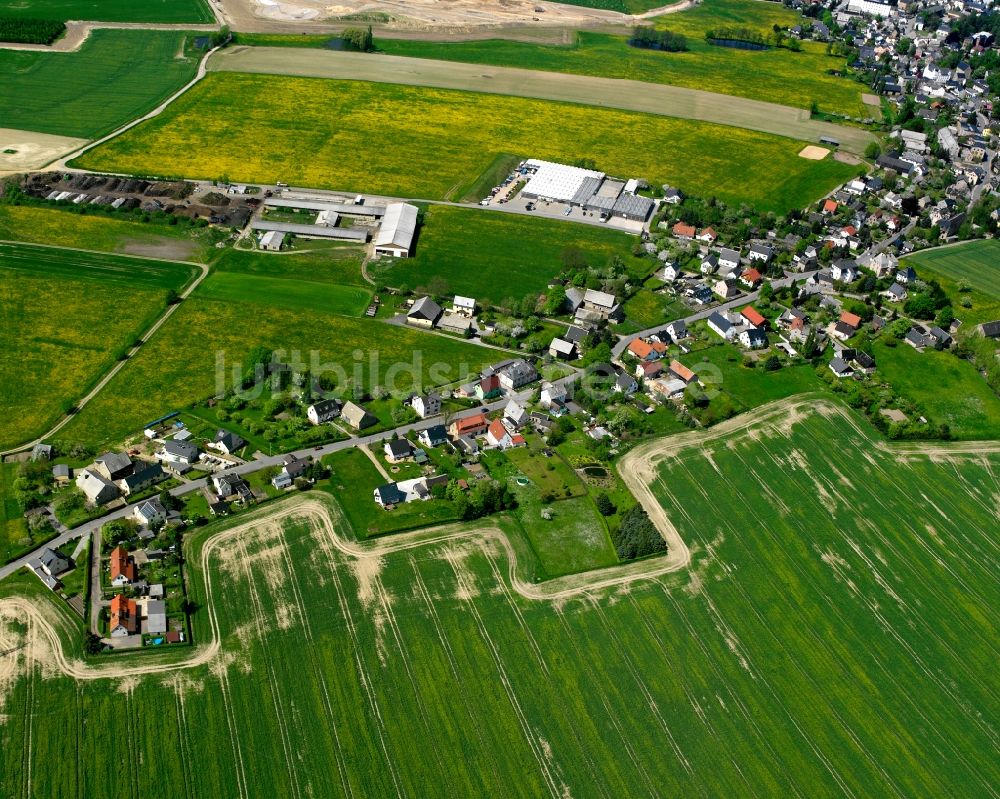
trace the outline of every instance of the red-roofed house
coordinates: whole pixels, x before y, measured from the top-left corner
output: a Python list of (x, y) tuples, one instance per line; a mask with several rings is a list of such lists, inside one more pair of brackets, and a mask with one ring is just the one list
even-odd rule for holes
[(861, 326), (862, 322), (861, 318), (857, 315), (846, 311), (841, 314), (840, 321), (856, 330)]
[(503, 449), (525, 445), (525, 440), (521, 434), (512, 435), (499, 419), (492, 422), (489, 426), (486, 435), (487, 441), (493, 446)]
[(697, 376), (693, 371), (676, 360), (672, 360), (668, 371), (672, 375), (686, 384), (690, 384), (696, 380)]
[(659, 355), (650, 344), (640, 339), (633, 339), (628, 346), (628, 352), (641, 360), (650, 361), (658, 359)]
[(471, 416), (456, 420), (452, 422), (449, 428), (449, 434), (455, 438), (462, 436), (476, 437), (485, 433), (489, 424), (485, 414), (480, 413)]
[(663, 370), (663, 365), (661, 361), (648, 362), (644, 361), (636, 365), (636, 377), (640, 377), (646, 379), (650, 379), (659, 375)]
[(761, 273), (756, 268), (751, 268), (744, 271), (740, 276), (740, 282), (750, 288), (755, 288), (760, 285), (763, 279)]
[(695, 227), (682, 222), (677, 222), (672, 229), (672, 233), (674, 237), (684, 239), (693, 239), (697, 232)]
[(111, 584), (116, 587), (130, 585), (137, 580), (138, 574), (136, 563), (128, 551), (120, 545), (111, 552), (110, 559), (110, 570)]
[(751, 306), (748, 306), (741, 310), (741, 314), (749, 323), (755, 327), (762, 327), (767, 324), (767, 320), (755, 309)]
[(118, 594), (111, 600), (110, 609), (111, 616), (109, 629), (111, 637), (123, 637), (135, 634), (139, 631), (139, 617), (137, 603), (122, 594)]
[(822, 209), (822, 213), (831, 215), (837, 212), (838, 204), (836, 200), (831, 199), (827, 199), (824, 204)]
[(707, 227), (698, 233), (697, 240), (703, 242), (711, 244), (715, 242), (718, 237), (718, 235), (712, 227)]

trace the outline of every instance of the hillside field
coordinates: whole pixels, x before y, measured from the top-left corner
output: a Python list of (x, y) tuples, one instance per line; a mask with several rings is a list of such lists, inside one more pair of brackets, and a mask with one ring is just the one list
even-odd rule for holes
[[(1000, 453), (934, 454), (879, 444), (855, 416), (831, 404), (807, 401), (766, 408), (760, 418), (652, 444), (651, 487), (694, 554), (691, 567), (656, 577), (637, 577), (652, 561), (536, 584), (521, 580), (532, 554), (523, 544), (504, 545), (491, 521), (353, 544), (346, 522), (318, 493), (261, 510), (255, 517), (208, 528), (188, 544), (187, 568), (196, 609), (193, 626), (203, 648), (217, 629), (221, 647), (114, 659), (106, 679), (72, 663), (81, 680), (62, 675), (43, 633), (52, 622), (77, 658), (75, 623), (31, 577), (16, 577), (0, 586), (0, 595), (25, 594), (30, 602), (0, 601), (0, 644), (15, 648), (26, 636), (35, 643), (6, 662), (1, 681), (0, 778), (13, 794), (188, 797), (423, 796), (853, 796), (990, 797), (1000, 778), (994, 683), (998, 584), (994, 541)], [(127, 741), (135, 755), (123, 765), (106, 741)], [(184, 671), (168, 667), (180, 657), (195, 661)], [(611, 579), (621, 584), (590, 588), (591, 581)]]
[(258, 346), (284, 351), (286, 360), (297, 350), (308, 367), (315, 352), (317, 367), (342, 370), (338, 385), (349, 379), (366, 388), (386, 384), (387, 373), (394, 367), (398, 374), (395, 388), (401, 391), (428, 379), (433, 368), (439, 383), (454, 380), (500, 358), (500, 354), (462, 341), (364, 319), (344, 316), (316, 309), (313, 298), (283, 289), (280, 301), (270, 302), (263, 294), (249, 300), (240, 296), (240, 281), (226, 281), (218, 285), (237, 287), (226, 299), (214, 299), (207, 283), (204, 295), (200, 286), (115, 378), (59, 433), (62, 438), (105, 446), (139, 432), (148, 421), (220, 393), (217, 370), (222, 363), (223, 389), (231, 387), (233, 367), (241, 374), (245, 358)]
[[(966, 325), (963, 332), (980, 323), (1000, 319), (1000, 242), (993, 240), (979, 240), (913, 254), (904, 259), (904, 263), (913, 267), (921, 278), (937, 280), (955, 304), (954, 312)], [(966, 298), (972, 306), (966, 310), (960, 303)]]
[[(103, 30), (93, 30), (79, 51), (70, 53), (20, 51), (0, 49), (0, 82), (5, 88), (0, 94), (0, 119), (5, 127), (85, 138), (96, 138), (149, 111), (194, 76), (197, 65), (196, 57), (179, 57), (190, 34), (176, 31)], [(133, 8), (134, 4), (119, 3), (124, 8)]]
[(222, 234), (210, 228), (200, 228), (144, 223), (124, 215), (120, 218), (75, 213), (64, 208), (52, 207), (21, 206), (0, 203), (0, 239), (122, 254), (161, 258), (165, 260), (181, 260), (205, 262), (218, 256), (218, 251), (214, 246)]
[(809, 161), (798, 157), (802, 142), (746, 130), (652, 115), (506, 96), (373, 83), (213, 72), (161, 114), (78, 159), (78, 165), (97, 170), (205, 178), (228, 175), (231, 179), (270, 183), (280, 180), (299, 185), (427, 199), (443, 198), (481, 175), (501, 153), (517, 152), (561, 162), (591, 158), (601, 170), (620, 176), (641, 176), (653, 183), (670, 183), (692, 193), (779, 211), (801, 207), (852, 175), (857, 169), (833, 160)]
[(215, 19), (204, 0), (143, 0), (139, 2), (132, 0), (0, 0), (0, 16), (20, 18), (50, 19), (63, 21), (75, 20), (119, 22), (178, 23), (212, 23)]
[(637, 274), (653, 268), (652, 260), (633, 257), (630, 251), (637, 239), (623, 232), (560, 220), (434, 205), (428, 208), (412, 258), (385, 260), (371, 264), (369, 271), (381, 281), (391, 286), (433, 290), (437, 294), (457, 293), (476, 298), (482, 306), (501, 302), (507, 297), (520, 298), (528, 294), (544, 292), (549, 281), (563, 269), (563, 253), (571, 248), (578, 249), (592, 267), (603, 267), (616, 254)]
[(64, 412), (64, 405), (77, 399), (114, 362), (117, 352), (129, 346), (138, 334), (163, 310), (168, 290), (177, 290), (193, 276), (193, 268), (176, 264), (24, 245), (0, 244), (0, 338), (4, 343), (4, 356), (0, 361), (0, 403), (5, 411), (0, 420), (0, 448), (16, 445), (43, 433), (48, 425)]

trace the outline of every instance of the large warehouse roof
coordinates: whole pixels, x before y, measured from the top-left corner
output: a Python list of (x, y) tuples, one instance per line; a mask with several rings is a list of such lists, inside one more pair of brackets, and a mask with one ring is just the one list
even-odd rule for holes
[(418, 210), (416, 206), (405, 203), (390, 203), (387, 207), (382, 223), (374, 243), (376, 248), (393, 247), (409, 251), (416, 230)]
[(537, 169), (522, 191), (525, 195), (567, 202), (571, 201), (588, 178), (603, 179), (604, 173), (556, 163), (532, 159), (527, 161), (526, 166)]
[(265, 220), (254, 220), (251, 224), (252, 230), (277, 231), (296, 235), (355, 241), (367, 242), (368, 232), (365, 228), (340, 228), (317, 225), (272, 222)]

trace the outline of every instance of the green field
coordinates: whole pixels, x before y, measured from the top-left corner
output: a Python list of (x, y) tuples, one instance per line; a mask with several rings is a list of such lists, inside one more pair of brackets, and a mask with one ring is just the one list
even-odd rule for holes
[[(957, 246), (943, 248), (915, 254), (904, 259), (904, 263), (913, 267), (922, 279), (936, 279), (955, 304), (954, 312), (967, 326), (966, 330), (982, 322), (1000, 319), (1000, 242), (993, 240), (969, 241)], [(960, 303), (966, 297), (970, 302), (972, 308), (966, 309)], [(969, 290), (962, 291), (963, 286)]]
[(1000, 439), (1000, 400), (971, 362), (956, 357), (953, 353), (929, 349), (921, 352), (901, 343), (894, 348), (888, 348), (878, 341), (872, 350), (878, 365), (877, 376), (891, 384), (898, 393), (914, 403), (933, 425), (947, 424), (953, 437), (960, 439)]
[[(593, 32), (578, 32), (572, 45), (551, 45), (502, 40), (447, 43), (412, 40), (377, 40), (379, 50), (387, 54), (512, 67), (659, 83), (731, 95), (808, 109), (814, 100), (823, 111), (856, 116), (867, 116), (861, 101), (862, 85), (850, 79), (826, 74), (828, 69), (843, 69), (844, 58), (825, 55), (825, 45), (804, 42), (802, 52), (794, 53), (785, 49), (756, 52), (713, 46), (705, 42), (702, 33), (688, 34), (689, 50), (681, 53), (658, 52), (630, 47), (625, 37)], [(675, 22), (693, 11), (665, 18), (665, 26), (673, 30)], [(748, 0), (747, 5), (760, 6), (759, 0)]]
[(117, 353), (127, 348), (137, 336), (163, 309), (169, 289), (177, 290), (193, 276), (193, 268), (177, 264), (26, 245), (0, 244), (0, 338), (4, 343), (4, 356), (0, 361), (0, 402), (5, 412), (0, 420), (0, 448), (16, 445), (43, 433), (114, 361)]
[(564, 221), (443, 206), (430, 206), (427, 211), (413, 257), (408, 259), (394, 259), (370, 265), (370, 272), (382, 282), (394, 287), (405, 286), (411, 289), (433, 289), (438, 294), (457, 293), (474, 297), (484, 306), (500, 302), (506, 297), (519, 297), (545, 291), (548, 282), (563, 269), (562, 254), (569, 248), (579, 249), (591, 266), (603, 268), (613, 256), (622, 257), (630, 271), (640, 274), (651, 267), (651, 260), (632, 257), (631, 250), (637, 238), (622, 232)]
[[(210, 528), (187, 548), (194, 631), (203, 643), (217, 624), (222, 647), (205, 666), (147, 676), (79, 681), (60, 675), (41, 644), (16, 654), (5, 670), (0, 776), (10, 794), (120, 797), (545, 796), (851, 796), (990, 797), (1000, 781), (995, 675), (998, 582), (993, 541), (1000, 454), (930, 456), (877, 444), (857, 417), (821, 403), (778, 412), (748, 429), (694, 438), (660, 463), (653, 489), (694, 554), (689, 569), (608, 588), (588, 588), (584, 576), (539, 586), (508, 580), (509, 555), (482, 526), (464, 526), (448, 541), (425, 533), (384, 538), (353, 556), (336, 549), (317, 509), (258, 524), (209, 546)], [(5, 580), (0, 592), (24, 594), (57, 625), (75, 658), (79, 643), (74, 621), (34, 579)], [(39, 629), (37, 621), (0, 623), (0, 639), (10, 647)], [(163, 662), (190, 652), (117, 659), (112, 667)], [(519, 591), (569, 590), (554, 601), (523, 598)], [(134, 755), (123, 762), (106, 743), (127, 740)], [(528, 548), (516, 545), (518, 575), (530, 568)], [(614, 567), (597, 576), (625, 578), (631, 567)], [(350, 538), (347, 524), (335, 518), (333, 529)], [(28, 650), (45, 663), (26, 668)]]
[(502, 153), (517, 152), (564, 162), (591, 157), (600, 169), (618, 175), (644, 177), (654, 184), (668, 182), (692, 193), (779, 211), (801, 207), (853, 174), (857, 168), (831, 160), (809, 161), (798, 157), (802, 142), (741, 129), (594, 107), (485, 94), (359, 82), (213, 72), (162, 114), (83, 156), (78, 165), (99, 170), (209, 178), (223, 176), (253, 182), (287, 181), (293, 184), (425, 199), (444, 198), (475, 180)]
[(463, 369), (477, 371), (485, 363), (497, 359), (496, 353), (461, 341), (372, 321), (313, 310), (304, 303), (298, 307), (265, 303), (262, 296), (251, 302), (237, 298), (223, 300), (204, 297), (198, 289), (116, 377), (59, 434), (65, 439), (108, 445), (140, 431), (146, 422), (219, 393), (217, 368), (222, 364), (223, 388), (232, 386), (231, 370), (235, 365), (239, 374), (247, 356), (257, 346), (283, 351), (286, 363), (298, 352), (307, 368), (321, 370), (337, 375), (334, 369), (340, 369), (339, 387), (359, 373), (356, 384), (369, 388), (386, 384), (389, 370), (405, 367), (394, 380), (399, 391), (426, 379), (433, 368), (443, 382), (459, 379)]
[(330, 283), (230, 272), (216, 271), (198, 289), (198, 296), (203, 299), (252, 303), (297, 311), (302, 310), (356, 316), (361, 314), (369, 304), (372, 294), (371, 289), (355, 286), (342, 286)]
[(210, 228), (188, 228), (163, 224), (142, 223), (124, 216), (120, 218), (80, 214), (64, 209), (0, 204), (0, 239), (12, 240), (82, 249), (160, 258), (167, 260), (182, 260), (206, 262), (219, 256), (214, 244), (226, 234)]
[(0, 462), (0, 563), (5, 562), (11, 554), (22, 550), (22, 544), (30, 539), (27, 524), (15, 495), (13, 484), (17, 478), (18, 464)]
[(121, 22), (177, 23), (214, 23), (214, 17), (203, 0), (143, 0), (139, 2), (132, 0), (0, 0), (0, 16), (20, 18), (52, 19), (61, 21), (74, 20)]
[(0, 50), (0, 82), (5, 88), (0, 94), (0, 119), (5, 127), (84, 138), (96, 138), (149, 111), (194, 76), (197, 64), (196, 56), (178, 57), (190, 35), (175, 31), (131, 31), (93, 30), (78, 52), (58, 53)]
[(361, 272), (362, 249), (355, 246), (342, 246), (328, 247), (319, 242), (310, 242), (301, 249), (278, 254), (230, 249), (226, 249), (213, 265), (216, 271), (243, 275), (301, 280), (313, 283), (330, 283), (346, 286), (371, 286), (363, 278)]

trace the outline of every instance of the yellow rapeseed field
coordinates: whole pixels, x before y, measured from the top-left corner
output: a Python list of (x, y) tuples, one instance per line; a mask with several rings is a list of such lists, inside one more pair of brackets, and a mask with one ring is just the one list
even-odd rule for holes
[(810, 162), (796, 156), (804, 143), (748, 130), (631, 112), (530, 99), (374, 83), (227, 73), (211, 75), (159, 116), (85, 155), (78, 164), (88, 168), (150, 175), (265, 182), (284, 181), (298, 185), (380, 193), (414, 198), (441, 199), (482, 172), (500, 152), (571, 162), (591, 158), (600, 169), (616, 175), (644, 177), (651, 182), (676, 184), (688, 192), (780, 211), (804, 205), (853, 173), (854, 169), (834, 161)]

